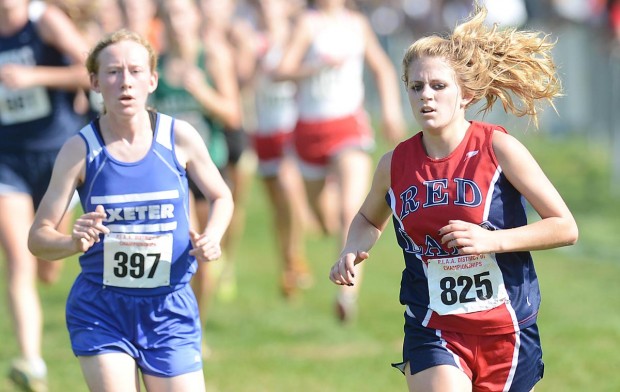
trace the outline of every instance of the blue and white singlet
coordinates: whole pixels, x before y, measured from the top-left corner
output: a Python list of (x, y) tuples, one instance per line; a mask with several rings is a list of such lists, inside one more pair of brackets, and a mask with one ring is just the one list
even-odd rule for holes
[(143, 159), (129, 163), (116, 160), (107, 151), (96, 122), (92, 122), (79, 132), (87, 145), (87, 156), (85, 182), (78, 189), (84, 212), (94, 211), (99, 204), (104, 206), (107, 217), (104, 223), (111, 231), (79, 258), (83, 276), (90, 281), (115, 291), (132, 295), (157, 295), (172, 292), (187, 284), (196, 270), (196, 259), (188, 254), (191, 249), (189, 230), (188, 182), (185, 169), (177, 161), (174, 148), (174, 118), (163, 114), (150, 112), (154, 130), (152, 147)]

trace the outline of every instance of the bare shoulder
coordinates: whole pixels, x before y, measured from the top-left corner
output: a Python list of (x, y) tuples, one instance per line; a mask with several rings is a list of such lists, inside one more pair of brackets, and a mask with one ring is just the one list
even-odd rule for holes
[(390, 166), (391, 167), (392, 150), (383, 155), (380, 159), (375, 170), (370, 190), (360, 210), (363, 216), (376, 227), (381, 230), (384, 228), (390, 209), (388, 205), (385, 201), (385, 197), (391, 186)]
[(187, 122), (183, 120), (175, 119), (174, 124), (174, 140), (177, 159), (184, 167), (187, 163), (196, 154), (203, 152), (201, 147), (206, 150), (203, 140), (195, 128)]
[(498, 163), (504, 173), (510, 182), (523, 192), (517, 185), (522, 182), (525, 177), (532, 177), (541, 171), (539, 165), (528, 149), (518, 140), (513, 136), (498, 131), (494, 131), (493, 140), (492, 144), (494, 153)]
[(381, 157), (377, 166), (377, 169), (386, 170), (387, 170), (388, 175), (391, 165), (391, 163), (394, 150), (391, 150), (387, 152)]
[(513, 136), (509, 133), (501, 131), (502, 130), (495, 129), (493, 132), (493, 143), (505, 143), (518, 142), (518, 140)]
[(55, 47), (60, 51), (71, 58), (74, 63), (83, 63), (89, 50), (88, 44), (84, 38), (79, 32), (76, 26), (66, 13), (56, 6), (52, 4), (45, 4), (43, 11), (37, 24), (38, 31), (45, 42)]
[(59, 8), (53, 4), (45, 4), (44, 8), (42, 11), (38, 24), (39, 30), (45, 40), (52, 43), (62, 42), (63, 34), (73, 34), (77, 30), (74, 25), (72, 19)]
[(86, 164), (87, 146), (83, 138), (79, 134), (71, 137), (64, 143), (58, 154), (55, 162), (54, 171), (61, 173), (66, 177), (75, 179), (77, 184), (83, 182)]
[(203, 144), (201, 137), (193, 126), (186, 121), (175, 118), (174, 123), (174, 135), (175, 147), (182, 148), (190, 146), (198, 140), (200, 140)]
[(390, 150), (381, 157), (378, 163), (375, 171), (374, 178), (373, 182), (375, 183), (383, 189), (387, 189), (390, 187), (391, 179), (391, 166), (392, 160), (393, 150)]
[(45, 4), (44, 8), (40, 8), (41, 13), (37, 25), (40, 33), (44, 40), (49, 43), (54, 43), (62, 37), (61, 33), (65, 26), (71, 23), (67, 15), (62, 12), (58, 7), (52, 4)]
[(69, 138), (64, 144), (59, 153), (59, 157), (61, 153), (62, 154), (68, 156), (77, 157), (75, 158), (85, 159), (87, 151), (86, 144), (83, 138), (78, 134), (76, 134)]
[(496, 130), (493, 134), (492, 145), (496, 156), (500, 161), (514, 156), (518, 156), (528, 151), (527, 150), (524, 145), (517, 139), (513, 136), (507, 133)]
[(42, 25), (47, 26), (53, 26), (57, 23), (63, 23), (70, 20), (67, 14), (62, 11), (59, 7), (55, 5), (50, 3), (44, 4), (35, 4), (34, 12), (40, 16), (39, 20)]

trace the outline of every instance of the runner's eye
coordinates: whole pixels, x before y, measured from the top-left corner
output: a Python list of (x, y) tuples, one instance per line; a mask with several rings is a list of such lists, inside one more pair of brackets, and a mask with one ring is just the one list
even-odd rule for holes
[(423, 84), (417, 83), (414, 84), (410, 86), (411, 87), (409, 88), (415, 92), (420, 92), (423, 88)]

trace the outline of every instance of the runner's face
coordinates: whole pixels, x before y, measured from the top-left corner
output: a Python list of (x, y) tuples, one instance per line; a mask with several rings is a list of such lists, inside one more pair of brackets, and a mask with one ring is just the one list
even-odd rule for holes
[(148, 96), (157, 87), (157, 74), (150, 69), (149, 62), (149, 51), (139, 43), (129, 40), (124, 40), (109, 46), (102, 50), (98, 56), (99, 64), (99, 70), (97, 75), (92, 76), (92, 86), (94, 90), (102, 94), (106, 110), (110, 112), (132, 114), (145, 109)]
[(469, 100), (463, 97), (453, 69), (447, 62), (440, 58), (434, 57), (424, 57), (411, 62), (408, 71), (408, 83), (406, 87), (411, 108), (414, 116), (419, 125), (426, 130), (441, 130), (465, 117), (465, 107)]

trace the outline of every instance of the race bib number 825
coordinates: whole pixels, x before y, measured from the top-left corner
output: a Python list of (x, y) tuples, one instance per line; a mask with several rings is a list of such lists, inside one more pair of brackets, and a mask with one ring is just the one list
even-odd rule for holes
[(506, 302), (508, 298), (501, 272), (493, 255), (470, 255), (428, 260), (428, 277), (430, 304), (430, 308), (440, 315), (470, 313), (494, 308)]

